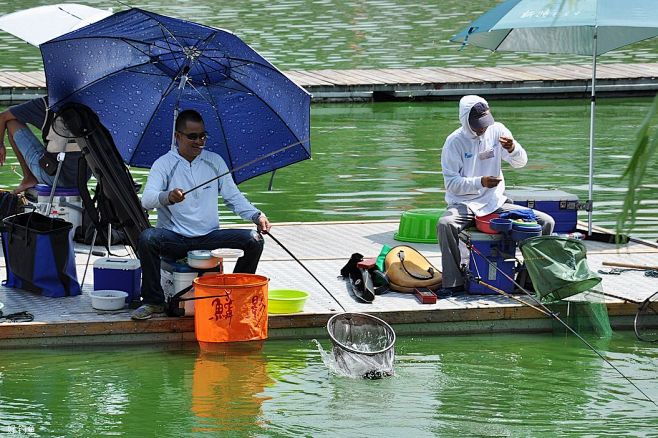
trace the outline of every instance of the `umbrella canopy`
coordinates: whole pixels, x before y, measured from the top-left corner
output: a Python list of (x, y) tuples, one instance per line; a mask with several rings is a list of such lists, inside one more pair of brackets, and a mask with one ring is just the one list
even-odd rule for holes
[(179, 110), (194, 109), (203, 116), (208, 134), (206, 149), (221, 154), (230, 169), (240, 169), (232, 174), (237, 183), (310, 157), (310, 95), (272, 65), (234, 34), (230, 32), (137, 9), (130, 9), (115, 14), (103, 20), (40, 45), (42, 53), (51, 107), (56, 111), (68, 102), (82, 103), (92, 109), (111, 134), (122, 158), (129, 165), (148, 167), (171, 148), (175, 115)]
[(587, 55), (599, 55), (626, 45), (658, 35), (658, 10), (655, 0), (580, 0), (576, 1), (562, 0), (508, 0), (480, 16), (452, 39), (496, 51), (542, 52)]
[(71, 4), (59, 4), (35, 7), (4, 15), (0, 19), (0, 29), (5, 31), (35, 46), (52, 39), (102, 19), (112, 14), (112, 10), (104, 10), (84, 5), (69, 3)]
[(580, 0), (576, 1), (564, 0), (508, 0), (480, 16), (462, 31), (453, 37), (452, 41), (463, 42), (496, 51), (511, 51), (578, 54), (592, 56), (592, 75), (590, 125), (589, 168), (588, 231), (592, 230), (592, 212), (594, 155), (595, 139), (594, 133), (595, 111), (595, 88), (597, 56), (625, 45), (653, 37), (658, 35), (658, 11), (655, 0)]

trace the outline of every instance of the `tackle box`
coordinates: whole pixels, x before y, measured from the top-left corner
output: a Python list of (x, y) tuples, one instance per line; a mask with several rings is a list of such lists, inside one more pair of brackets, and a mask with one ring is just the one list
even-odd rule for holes
[(514, 277), (516, 244), (501, 234), (488, 234), (469, 230), (464, 232), (469, 238), (472, 245), (475, 249), (470, 252), (468, 269), (469, 275), (465, 287), (469, 294), (499, 294), (495, 291), (479, 282), (482, 282), (508, 293), (512, 293), (514, 289), (513, 279)]
[(577, 196), (560, 190), (537, 189), (527, 190), (515, 189), (505, 190), (504, 195), (511, 200), (517, 205), (528, 207), (551, 215), (555, 221), (554, 233), (568, 233), (576, 230), (577, 218), (577, 211), (579, 200)]

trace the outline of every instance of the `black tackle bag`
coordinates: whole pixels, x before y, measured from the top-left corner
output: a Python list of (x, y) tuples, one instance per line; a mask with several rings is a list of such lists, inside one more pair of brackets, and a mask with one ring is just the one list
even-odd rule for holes
[(70, 233), (72, 224), (61, 219), (48, 217), (36, 212), (29, 212), (8, 217), (3, 220), (2, 242), (7, 270), (7, 279), (4, 286), (27, 290), (51, 297), (60, 297), (78, 295), (82, 292), (77, 278), (74, 251)]

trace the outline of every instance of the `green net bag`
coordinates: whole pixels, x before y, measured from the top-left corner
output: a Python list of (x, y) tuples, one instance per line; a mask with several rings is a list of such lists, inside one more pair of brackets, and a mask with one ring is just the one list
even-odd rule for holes
[(554, 236), (540, 236), (527, 239), (520, 243), (520, 249), (528, 272), (538, 297), (543, 301), (553, 301), (563, 299), (591, 289), (601, 282), (602, 278), (588, 268), (586, 257), (586, 247), (581, 241), (573, 239)]

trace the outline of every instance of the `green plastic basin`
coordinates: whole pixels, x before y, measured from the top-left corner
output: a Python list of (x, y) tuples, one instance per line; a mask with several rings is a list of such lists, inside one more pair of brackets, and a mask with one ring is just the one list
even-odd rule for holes
[(298, 313), (303, 311), (304, 305), (309, 295), (307, 292), (297, 290), (283, 289), (268, 290), (268, 313), (273, 314)]
[(394, 234), (394, 239), (398, 241), (418, 243), (438, 243), (436, 230), (438, 220), (446, 210), (440, 209), (412, 209), (404, 212), (401, 217), (398, 232)]

